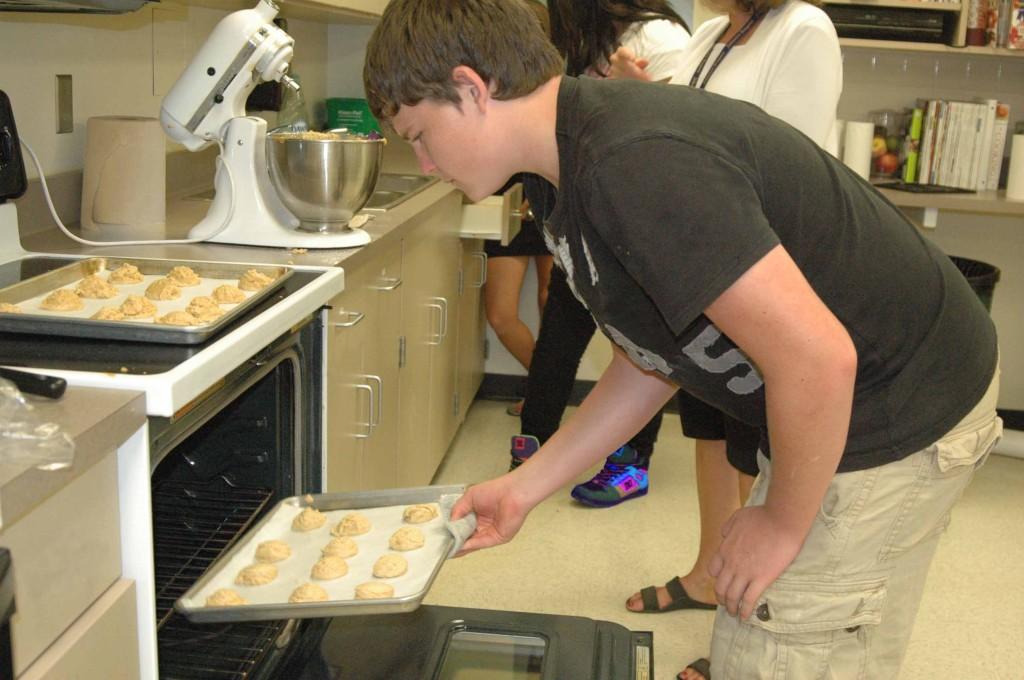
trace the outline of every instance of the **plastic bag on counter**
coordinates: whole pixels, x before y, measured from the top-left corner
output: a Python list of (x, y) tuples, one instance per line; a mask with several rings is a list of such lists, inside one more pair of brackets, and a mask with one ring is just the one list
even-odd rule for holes
[(11, 464), (29, 464), (43, 470), (58, 470), (70, 466), (74, 460), (75, 445), (73, 440), (58, 424), (51, 422), (42, 422), (20, 391), (8, 380), (0, 379), (0, 463)]

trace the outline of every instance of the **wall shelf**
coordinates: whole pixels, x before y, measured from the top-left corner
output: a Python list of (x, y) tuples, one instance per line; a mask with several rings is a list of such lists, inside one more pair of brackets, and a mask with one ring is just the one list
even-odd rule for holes
[(972, 56), (1024, 58), (1024, 50), (1018, 50), (994, 47), (957, 47), (936, 43), (915, 42), (880, 40), (848, 38), (840, 38), (840, 46), (845, 47), (896, 50), (916, 52), (926, 52)]
[(957, 2), (925, 2), (922, 0), (827, 0), (827, 4), (836, 5), (851, 5), (900, 8), (925, 9), (943, 11), (953, 11), (957, 12), (961, 11), (963, 7), (963, 3)]
[(1024, 201), (1007, 200), (1005, 191), (988, 191), (971, 194), (934, 194), (914, 193), (889, 189), (879, 188), (880, 192), (895, 205), (901, 208), (918, 208), (960, 212), (983, 213), (987, 214), (1024, 217)]

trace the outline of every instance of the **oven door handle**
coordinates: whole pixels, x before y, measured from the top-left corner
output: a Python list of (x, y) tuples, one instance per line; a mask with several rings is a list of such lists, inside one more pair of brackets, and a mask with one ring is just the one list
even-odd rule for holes
[(363, 422), (357, 423), (367, 429), (364, 433), (356, 434), (353, 436), (358, 439), (368, 439), (372, 434), (374, 429), (375, 413), (373, 388), (368, 384), (359, 383), (354, 386), (357, 392), (365, 390), (369, 395), (369, 406), (368, 421), (364, 423)]
[(347, 321), (341, 322), (331, 322), (330, 325), (335, 328), (349, 328), (354, 326), (361, 322), (365, 315), (365, 313), (348, 311), (349, 312), (341, 312), (347, 316)]

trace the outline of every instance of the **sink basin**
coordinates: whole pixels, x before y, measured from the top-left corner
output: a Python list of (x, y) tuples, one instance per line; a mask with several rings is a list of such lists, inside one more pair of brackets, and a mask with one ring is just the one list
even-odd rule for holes
[(375, 211), (382, 212), (393, 208), (417, 193), (436, 182), (437, 178), (428, 176), (382, 173), (379, 177), (373, 193), (363, 208), (366, 211)]

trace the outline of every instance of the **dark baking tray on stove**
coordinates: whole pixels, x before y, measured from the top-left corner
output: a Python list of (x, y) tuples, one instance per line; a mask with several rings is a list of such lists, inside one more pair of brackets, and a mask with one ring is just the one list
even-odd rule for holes
[[(234, 284), (247, 270), (254, 270), (274, 278), (271, 284), (248, 295), (244, 301), (226, 309), (224, 315), (211, 322), (196, 326), (175, 326), (156, 324), (152, 319), (115, 321), (92, 319), (79, 313), (53, 312), (37, 309), (23, 309), (21, 313), (0, 313), (0, 331), (20, 333), (47, 334), (75, 337), (190, 345), (204, 342), (279, 287), (293, 273), (289, 267), (281, 266), (157, 259), (96, 257), (80, 260), (0, 289), (0, 303), (19, 304), (61, 288), (69, 287), (86, 276), (113, 270), (124, 263), (135, 265), (143, 275), (166, 275), (174, 266), (189, 266), (202, 279)], [(183, 288), (183, 297), (170, 303), (182, 309), (188, 304), (190, 288)], [(118, 305), (123, 296), (99, 302)]]

